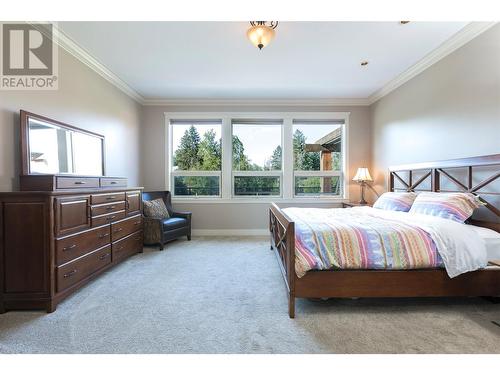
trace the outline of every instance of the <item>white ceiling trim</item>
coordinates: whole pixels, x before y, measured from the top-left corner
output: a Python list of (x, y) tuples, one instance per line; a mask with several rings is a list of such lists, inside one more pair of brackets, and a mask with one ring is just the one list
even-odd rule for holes
[(309, 99), (295, 100), (291, 99), (287, 100), (273, 99), (261, 100), (263, 99), (145, 99), (143, 104), (150, 106), (302, 106), (306, 107), (311, 106), (367, 106), (370, 104), (367, 98), (334, 98), (332, 99)]
[(57, 28), (57, 23), (53, 23), (53, 30), (55, 37), (55, 42), (62, 48), (81, 62), (126, 94), (141, 104), (144, 104), (144, 98), (139, 93), (95, 58), (62, 31), (61, 29)]
[(404, 72), (389, 82), (370, 96), (367, 100), (370, 105), (374, 103), (390, 93), (430, 67), (487, 30), (496, 24), (496, 22), (471, 22), (442, 44)]
[(149, 106), (369, 106), (396, 89), (470, 41), (496, 24), (496, 22), (471, 22), (429, 54), (367, 98), (343, 98), (294, 100), (272, 99), (267, 100), (237, 99), (151, 99), (145, 98), (119, 77), (102, 64), (57, 27), (57, 23), (54, 23), (54, 30), (57, 44), (73, 56), (123, 92), (141, 104)]

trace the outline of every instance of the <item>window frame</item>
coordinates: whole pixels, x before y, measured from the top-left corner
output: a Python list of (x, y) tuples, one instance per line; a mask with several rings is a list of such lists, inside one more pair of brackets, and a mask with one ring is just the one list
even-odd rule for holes
[[(344, 174), (345, 168), (345, 163), (346, 153), (344, 150), (346, 143), (344, 140), (346, 130), (346, 124), (344, 119), (344, 124), (334, 124), (341, 126), (341, 146), (342, 164), (342, 168), (340, 171), (330, 170), (327, 171), (323, 170), (313, 171), (315, 170), (297, 170), (293, 169), (294, 160), (292, 161), (293, 177), (293, 197), (302, 199), (303, 198), (312, 198), (316, 199), (326, 197), (335, 198), (344, 197), (346, 189)], [(308, 195), (297, 195), (295, 189), (295, 181), (296, 177), (336, 177), (338, 176), (341, 182), (340, 193), (339, 195), (323, 195), (319, 194), (315, 195), (314, 194)], [(293, 131), (293, 125), (298, 125), (307, 126), (307, 123), (301, 124), (300, 121), (302, 119), (293, 119), (298, 122), (296, 124), (292, 123), (292, 133)], [(332, 121), (332, 118), (328, 119)]]
[[(165, 112), (165, 146), (163, 152), (166, 167), (164, 183), (166, 189), (172, 191), (173, 187), (173, 175), (177, 175), (187, 173), (192, 176), (200, 176), (201, 172), (219, 176), (220, 187), (218, 196), (172, 196), (174, 202), (205, 203), (265, 203), (269, 202), (292, 203), (332, 202), (337, 203), (349, 201), (349, 182), (346, 177), (349, 166), (349, 152), (348, 145), (350, 112), (234, 112), (214, 111), (212, 112)], [(280, 174), (280, 196), (234, 196), (234, 180), (232, 166), (232, 122), (242, 119), (262, 120), (279, 119), (283, 121), (281, 126), (282, 166), (281, 171), (258, 171), (262, 172), (270, 172), (270, 176)], [(315, 176), (321, 175), (322, 171), (293, 171), (293, 119), (324, 120), (343, 120), (341, 145), (342, 149), (342, 171), (333, 173), (340, 173), (341, 183), (341, 195), (325, 195), (295, 196), (295, 177), (301, 177), (295, 172), (304, 173), (312, 172)], [(222, 151), (221, 171), (173, 171), (172, 160), (173, 150), (172, 127), (170, 123), (175, 120), (212, 121), (221, 121)], [(237, 175), (248, 172), (257, 173), (257, 171), (234, 171)], [(326, 172), (331, 176), (332, 172)]]
[[(283, 154), (282, 150), (281, 170), (257, 171), (245, 171), (233, 170), (232, 160), (232, 143), (234, 132), (234, 125), (244, 125), (244, 120), (248, 120), (248, 118), (240, 118), (230, 117), (231, 135), (231, 146), (230, 150), (231, 156), (231, 199), (238, 200), (244, 199), (283, 198), (283, 171), (284, 167)], [(257, 177), (279, 177), (279, 181), (280, 191), (278, 195), (235, 195), (235, 178), (240, 176)], [(276, 119), (271, 119), (257, 118), (254, 116), (249, 119), (256, 121), (255, 125), (268, 126), (280, 126), (280, 145), (283, 151), (284, 136), (283, 138), (284, 130), (284, 120), (279, 118), (280, 124), (276, 123)], [(265, 120), (274, 121), (275, 123), (266, 124)]]
[[(173, 129), (176, 120), (193, 120), (194, 125), (197, 121), (201, 122), (212, 121), (215, 123), (219, 122), (221, 127), (221, 136), (222, 138), (223, 121), (219, 118), (215, 119), (211, 118), (206, 119), (196, 118), (180, 118), (176, 117), (168, 120), (167, 127), (167, 137), (169, 148), (168, 154), (168, 173), (167, 177), (169, 180), (169, 184), (166, 184), (167, 188), (171, 193), (172, 198), (183, 199), (198, 199), (202, 198), (207, 199), (220, 199), (222, 196), (222, 165), (220, 171), (209, 171), (177, 170), (173, 170), (173, 155), (174, 151), (173, 144)], [(175, 177), (219, 177), (219, 195), (176, 195), (175, 192), (175, 182), (174, 184)]]

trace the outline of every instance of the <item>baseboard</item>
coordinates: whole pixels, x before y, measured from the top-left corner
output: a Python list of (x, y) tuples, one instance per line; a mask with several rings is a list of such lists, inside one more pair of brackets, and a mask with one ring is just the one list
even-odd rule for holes
[(228, 230), (224, 229), (193, 229), (192, 232), (193, 236), (265, 236), (269, 234), (269, 231), (266, 229), (232, 229)]

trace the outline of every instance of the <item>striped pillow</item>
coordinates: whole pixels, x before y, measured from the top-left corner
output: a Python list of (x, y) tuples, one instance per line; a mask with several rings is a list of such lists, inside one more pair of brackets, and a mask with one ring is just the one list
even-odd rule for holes
[(380, 196), (374, 204), (373, 207), (385, 210), (399, 211), (408, 212), (417, 196), (414, 192), (386, 192)]
[(453, 220), (462, 223), (473, 214), (473, 211), (481, 205), (479, 199), (474, 195), (470, 193), (449, 193), (423, 192), (418, 195), (409, 213), (413, 213), (431, 215)]

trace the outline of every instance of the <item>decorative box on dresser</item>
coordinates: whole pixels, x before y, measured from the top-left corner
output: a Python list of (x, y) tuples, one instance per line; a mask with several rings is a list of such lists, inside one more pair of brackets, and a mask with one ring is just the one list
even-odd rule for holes
[(0, 193), (0, 312), (15, 309), (44, 309), (52, 313), (60, 301), (106, 270), (132, 255), (142, 251), (142, 188), (129, 188), (125, 178), (44, 175), (21, 175), (21, 190), (34, 190)]

